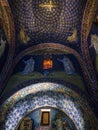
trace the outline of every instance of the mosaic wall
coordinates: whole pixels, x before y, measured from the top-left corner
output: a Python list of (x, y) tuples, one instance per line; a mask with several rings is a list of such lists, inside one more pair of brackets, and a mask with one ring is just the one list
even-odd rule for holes
[[(69, 0), (68, 1), (64, 0), (57, 0), (59, 1), (53, 0), (46, 0), (48, 1), (42, 0), (27, 0), (23, 1), (19, 0), (17, 1), (9, 0), (10, 5), (12, 9), (12, 12), (14, 16), (16, 29), (17, 31), (17, 40), (18, 40), (17, 44), (20, 43), (19, 46), (22, 45), (32, 45), (40, 43), (49, 43), (53, 42), (67, 44), (72, 46), (71, 42), (72, 43), (75, 43), (75, 47), (78, 46), (77, 43), (79, 44), (80, 36), (81, 23), (82, 17), (86, 2), (86, 0), (79, 0), (75, 1)], [(19, 35), (22, 33), (20, 32), (25, 32), (24, 34), (28, 40), (19, 38)], [(50, 6), (52, 2), (53, 7), (50, 7)], [(71, 36), (73, 36), (74, 34), (74, 39), (70, 37)], [(42, 6), (45, 5), (47, 6)]]
[[(97, 59), (98, 61), (97, 55), (98, 47), (93, 45), (97, 43), (98, 39), (98, 29), (97, 24), (93, 24), (90, 34), (94, 36), (92, 42), (90, 37), (87, 44), (86, 31), (88, 27), (90, 12), (88, 8), (89, 7), (91, 8), (91, 4), (95, 7), (92, 3), (96, 3), (95, 1), (89, 2), (87, 1), (89, 6), (84, 10), (86, 2), (86, 0), (79, 0), (75, 1), (69, 0), (64, 1), (60, 0), (59, 1), (53, 0), (47, 0), (47, 2), (44, 0), (38, 1), (40, 0), (34, 0), (24, 1), (18, 0), (18, 2), (11, 0), (9, 0), (10, 5), (14, 16), (15, 25), (16, 29), (16, 46), (15, 41), (14, 26), (11, 11), (7, 1), (3, 2), (3, 0), (0, 3), (2, 3), (5, 13), (2, 17), (6, 16), (5, 18), (6, 24), (5, 28), (6, 36), (9, 42), (9, 47), (8, 58), (4, 52), (5, 48), (0, 46), (0, 69), (2, 69), (0, 75), (0, 92), (2, 92), (5, 87), (6, 82), (7, 83), (8, 79), (11, 75), (13, 70), (13, 65), (15, 62), (13, 56), (16, 56), (16, 60), (21, 57), (19, 53), (21, 51), (36, 44), (45, 42), (48, 43), (53, 42), (57, 43), (61, 43), (68, 46), (68, 47), (73, 48), (72, 53), (78, 57), (79, 61), (84, 61), (79, 63), (85, 68), (83, 71), (85, 80), (87, 83), (88, 89), (90, 94), (93, 95), (93, 100), (97, 100), (98, 95), (96, 90), (97, 86), (97, 80), (96, 76), (98, 68), (97, 65)], [(8, 130), (9, 129), (11, 130), (15, 128), (20, 119), (25, 116), (28, 112), (37, 108), (47, 106), (59, 108), (67, 114), (73, 121), (76, 125), (77, 129), (85, 130), (86, 129), (98, 129), (92, 126), (97, 125), (96, 120), (92, 112), (87, 104), (85, 99), (81, 99), (77, 94), (73, 93), (70, 89), (66, 89), (62, 87), (60, 89), (56, 89), (59, 88), (57, 84), (50, 88), (50, 84), (43, 84), (39, 86), (30, 86), (16, 93), (12, 96), (0, 107), (1, 113), (0, 113), (2, 117), (1, 120), (5, 119), (5, 125), (2, 129)], [(0, 35), (3, 28), (2, 23), (2, 19), (0, 16)], [(88, 18), (82, 21), (83, 10)], [(82, 42), (80, 42), (80, 30), (83, 36), (81, 36)], [(81, 21), (83, 24), (82, 31), (81, 30)], [(6, 37), (1, 41), (5, 42)], [(17, 48), (15, 53), (14, 51), (15, 47)], [(70, 52), (70, 48), (66, 51)], [(15, 54), (19, 54), (18, 58)], [(82, 54), (80, 57), (80, 54), (82, 50)], [(37, 92), (42, 91), (41, 94)], [(95, 120), (89, 119), (91, 117)], [(51, 2), (53, 5), (51, 8)], [(30, 52), (26, 52), (27, 55)], [(39, 13), (34, 13), (37, 11)], [(90, 55), (88, 54), (90, 50)], [(42, 89), (44, 85), (44, 90)], [(92, 125), (87, 125), (90, 123)], [(97, 106), (97, 103), (94, 104)], [(81, 43), (81, 45), (77, 43)], [(8, 45), (7, 48), (8, 51)], [(65, 93), (60, 92), (66, 92)], [(25, 55), (25, 50), (24, 53)], [(93, 66), (92, 64), (93, 61)]]
[[(8, 43), (5, 47), (5, 51), (4, 48), (4, 43), (2, 47), (0, 45), (0, 52), (4, 52), (2, 56), (0, 56), (0, 65), (3, 65), (1, 66), (3, 67), (0, 66), (0, 70), (1, 68), (0, 73), (0, 94), (3, 90), (4, 84), (5, 84), (4, 80), (6, 80), (6, 75), (10, 73), (10, 71), (9, 71), (13, 60), (14, 50), (15, 44), (15, 40), (14, 23), (12, 15), (11, 10), (10, 8), (7, 0), (6, 1), (4, 0), (0, 0), (0, 9), (1, 17), (0, 21), (1, 19), (0, 23), (1, 21), (0, 25), (1, 23), (0, 28), (1, 30), (0, 31), (3, 30), (4, 30), (6, 36), (7, 37), (2, 39), (2, 35), (0, 35), (0, 41), (1, 39), (0, 43), (3, 43), (1, 42), (5, 43), (5, 40), (7, 44)], [(6, 58), (5, 62), (4, 59), (4, 58)]]
[[(61, 127), (64, 128), (64, 127), (69, 130), (76, 130), (74, 123), (72, 122), (70, 118), (67, 117), (67, 115), (58, 109), (43, 107), (45, 108), (39, 109), (38, 109), (32, 112), (23, 119), (24, 122), (24, 120), (25, 118), (29, 117), (32, 121), (33, 123), (32, 124), (33, 130), (37, 130), (41, 128), (45, 129), (44, 128), (44, 127), (48, 127), (49, 128), (50, 126), (50, 129), (54, 129), (58, 128), (57, 122), (61, 121), (60, 122), (62, 123)], [(42, 111), (45, 112), (47, 112), (48, 110), (49, 114), (49, 119), (48, 117), (49, 121), (49, 125), (43, 127), (41, 124), (41, 118), (43, 118), (42, 115)], [(21, 122), (20, 123), (19, 128), (20, 128), (22, 127), (20, 127), (23, 122)], [(22, 129), (18, 129), (20, 130)]]
[[(12, 90), (10, 87), (8, 91), (8, 89), (7, 87), (1, 97), (1, 104), (11, 96), (9, 95), (12, 95), (18, 91), (26, 87), (27, 86), (31, 86), (31, 84), (35, 84), (38, 83), (36, 84), (40, 83), (44, 83), (45, 81), (45, 83), (49, 82), (50, 83), (61, 84), (74, 91), (80, 95), (80, 96), (85, 97), (86, 97), (86, 98), (88, 101), (91, 107), (93, 105), (90, 101), (88, 97), (88, 95), (85, 91), (81, 90), (80, 89), (79, 87), (73, 84), (66, 82), (63, 80), (61, 80), (53, 78), (39, 78), (41, 79), (37, 78), (39, 79), (32, 79), (28, 81), (25, 81), (21, 83), (18, 82), (13, 88), (13, 84), (12, 86)], [(81, 87), (83, 87), (82, 85)], [(7, 96), (4, 96), (5, 95)]]
[[(26, 50), (29, 47), (31, 47), (36, 44), (45, 42), (50, 44), (51, 42), (53, 43), (62, 43), (68, 46), (64, 46), (69, 48), (70, 49), (66, 49), (68, 53), (72, 52), (72, 54), (79, 57), (78, 60), (80, 61), (82, 58), (79, 53), (81, 53), (80, 45), (81, 41), (79, 41), (80, 37), (82, 18), (85, 7), (87, 0), (81, 0), (73, 1), (69, 0), (69, 1), (64, 0), (66, 1), (58, 0), (60, 1), (52, 0), (46, 0), (48, 1), (43, 0), (39, 1), (39, 0), (35, 1), (35, 0), (24, 1), (18, 0), (19, 1), (13, 0), (8, 0), (8, 2), (2, 1), (3, 8), (5, 8), (5, 15), (11, 19), (12, 20), (6, 19), (4, 20), (9, 23), (10, 27), (8, 27), (12, 30), (7, 29), (12, 34), (8, 34), (10, 35), (12, 39), (9, 47), (9, 51), (7, 61), (1, 72), (0, 79), (1, 84), (0, 85), (0, 92), (2, 92), (5, 87), (6, 82), (7, 83), (8, 79), (11, 75), (13, 70), (13, 64), (18, 60), (18, 62), (21, 56), (26, 54), (29, 53), (29, 50)], [(94, 85), (96, 88), (96, 85), (90, 82), (96, 82), (96, 80), (92, 72), (92, 78), (90, 75), (88, 70), (85, 66), (82, 62), (78, 62), (84, 67), (82, 71), (81, 69), (79, 70), (83, 72), (84, 78), (88, 84), (87, 85), (91, 87)], [(14, 35), (14, 23), (15, 22), (16, 31)], [(24, 50), (25, 49), (25, 51), (19, 54), (20, 51)], [(9, 9), (10, 11), (6, 11), (8, 10), (7, 7), (10, 5)], [(12, 17), (12, 14), (10, 13), (13, 13), (14, 20)], [(16, 42), (15, 44), (15, 39), (13, 38), (16, 38)], [(55, 44), (54, 48), (56, 48), (56, 44)], [(83, 47), (85, 48), (84, 50), (88, 47)], [(72, 48), (73, 48), (73, 50), (69, 50)], [(16, 53), (20, 55), (15, 55)], [(14, 53), (14, 48), (15, 50), (15, 52)], [(12, 57), (15, 56), (15, 58)], [(16, 61), (13, 60), (15, 60), (16, 57)], [(89, 61), (89, 59), (86, 60)], [(17, 48), (16, 50), (15, 47)], [(10, 9), (11, 6), (11, 10)]]
[[(94, 104), (98, 104), (97, 101), (98, 103), (98, 97), (97, 88), (98, 84), (97, 80), (98, 81), (96, 76), (95, 67), (92, 63), (92, 61), (93, 61), (94, 64), (94, 60), (92, 60), (92, 58), (93, 57), (92, 54), (95, 56), (95, 50), (94, 52), (93, 50), (91, 55), (89, 50), (90, 48), (91, 47), (87, 44), (91, 42), (87, 41), (88, 37), (89, 33), (90, 35), (90, 30), (92, 25), (96, 18), (94, 18), (95, 16), (96, 10), (98, 5), (98, 1), (96, 0), (88, 1), (90, 0), (88, 0), (86, 4), (86, 6), (83, 17), (82, 22), (82, 28), (81, 32), (82, 30), (81, 39), (81, 43), (82, 57), (84, 61), (86, 66), (89, 73), (90, 81), (88, 83), (88, 90), (91, 96), (92, 94), (93, 96), (93, 100), (96, 100), (96, 103)], [(96, 32), (96, 28), (95, 30), (94, 34)], [(95, 59), (95, 57), (93, 58)]]
[[(45, 75), (48, 76), (50, 72), (57, 71), (63, 71), (66, 73), (64, 74), (71, 75), (78, 73), (81, 74), (81, 68), (78, 62), (74, 56), (70, 54), (69, 55), (65, 54), (67, 55), (61, 54), (52, 54), (48, 55), (50, 54), (44, 55), (45, 54), (40, 55), (42, 54), (38, 55), (37, 54), (35, 55), (28, 55), (23, 57), (18, 63), (15, 67), (13, 71), (17, 73), (18, 72), (20, 72), (20, 74), (27, 76), (31, 74), (33, 74), (34, 70), (36, 72), (42, 72), (40, 73), (44, 74), (44, 71), (49, 71), (49, 73)], [(50, 64), (49, 60), (51, 60), (52, 64), (50, 68)], [(46, 59), (46, 65), (44, 62)]]
[[(48, 83), (41, 83), (33, 85), (32, 85), (25, 88), (21, 90), (8, 99), (3, 105), (1, 109), (2, 113), (1, 112), (2, 116), (1, 120), (5, 120), (3, 125), (4, 125), (2, 129), (6, 130), (11, 129), (9, 130), (14, 130), (14, 129), (22, 118), (31, 111), (41, 107), (43, 107), (47, 106), (60, 109), (64, 112), (71, 118), (78, 130), (90, 130), (91, 127), (95, 130), (94, 124), (96, 127), (96, 120), (94, 116), (89, 107), (84, 99), (79, 97), (79, 95), (74, 93), (74, 92), (67, 88), (63, 86), (58, 84)], [(88, 116), (93, 118), (93, 120), (89, 118), (88, 117)], [(85, 111), (86, 109), (86, 113)]]

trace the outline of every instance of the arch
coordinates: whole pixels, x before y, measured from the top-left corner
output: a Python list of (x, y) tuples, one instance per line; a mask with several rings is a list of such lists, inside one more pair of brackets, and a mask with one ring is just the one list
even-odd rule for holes
[(13, 63), (11, 67), (10, 72), (8, 76), (9, 78), (11, 74), (13, 70), (13, 69), (19, 61), (20, 60), (26, 55), (36, 54), (36, 52), (40, 50), (41, 51), (45, 51), (49, 53), (50, 52), (51, 54), (51, 51), (56, 51), (57, 53), (60, 52), (64, 54), (68, 53), (69, 55), (69, 53), (74, 55), (79, 63), (81, 67), (84, 77), (84, 78), (86, 81), (88, 87), (90, 86), (89, 84), (91, 80), (87, 69), (83, 60), (82, 59), (82, 58), (78, 52), (71, 48), (67, 46), (59, 44), (60, 43), (44, 43), (36, 45), (35, 45), (26, 49), (20, 53), (19, 52), (19, 56), (18, 54), (14, 59)]
[(1, 0), (0, 1), (0, 6), (3, 22), (4, 25), (3, 26), (6, 36), (7, 40), (9, 44), (9, 49), (7, 59), (5, 63), (1, 73), (0, 74), (0, 94), (4, 88), (5, 84), (6, 84), (5, 80), (6, 80), (10, 77), (8, 76), (10, 72), (11, 66), (13, 59), (15, 48), (15, 30), (13, 16), (9, 5), (8, 0), (5, 1)]
[(53, 78), (42, 78), (38, 79), (33, 79), (26, 81), (25, 81), (14, 86), (13, 85), (13, 89), (10, 89), (12, 90), (6, 93), (6, 97), (2, 95), (1, 96), (1, 104), (6, 101), (9, 97), (18, 91), (19, 91), (27, 86), (34, 85), (32, 84), (45, 83), (49, 83), (62, 84), (64, 87), (65, 85), (67, 89), (68, 88), (74, 91), (80, 95), (81, 96), (86, 98), (90, 105), (91, 106), (92, 106), (92, 102), (89, 100), (89, 96), (85, 91), (81, 90), (80, 90), (79, 86), (72, 84), (63, 80), (61, 80)]
[(86, 6), (85, 8), (83, 17), (82, 21), (81, 36), (81, 44), (82, 56), (86, 66), (87, 66), (88, 72), (91, 80), (90, 81), (90, 89), (88, 89), (91, 95), (93, 96), (94, 100), (96, 100), (98, 103), (98, 93), (97, 95), (98, 88), (97, 90), (98, 83), (94, 68), (92, 62), (89, 52), (89, 48), (87, 40), (92, 24), (95, 13), (95, 11), (98, 5), (98, 0), (87, 0)]
[[(17, 125), (22, 118), (31, 111), (32, 111), (38, 108), (45, 107), (47, 106), (48, 107), (58, 108), (68, 115), (75, 125), (78, 130), (89, 130), (92, 126), (92, 130), (95, 130), (96, 124), (96, 119), (89, 106), (85, 99), (80, 97), (79, 95), (67, 87), (60, 84), (46, 82), (44, 83), (38, 83), (33, 85), (27, 86), (28, 87), (22, 89), (13, 95), (3, 104), (1, 109), (3, 114), (2, 115), (2, 122), (0, 123), (4, 122), (4, 125), (0, 124), (2, 125), (2, 130), (4, 129), (6, 130), (11, 129), (9, 130), (14, 130)], [(5, 111), (6, 108), (6, 113)], [(91, 117), (93, 118), (90, 118)]]
[[(90, 82), (87, 82), (91, 80), (88, 78), (90, 78), (86, 67), (82, 59), (82, 58), (78, 52), (71, 48), (64, 45), (63, 45), (56, 43), (43, 43), (41, 44), (40, 44), (30, 47), (26, 49), (20, 53), (19, 54), (19, 55), (14, 58), (13, 63), (10, 69), (10, 71), (8, 75), (5, 76), (10, 77), (11, 73), (12, 73), (13, 69), (15, 66), (19, 61), (20, 60), (26, 55), (35, 54), (37, 54), (35, 53), (39, 50), (42, 51), (46, 50), (44, 51), (49, 52), (51, 53), (51, 51), (55, 51), (57, 52), (59, 51), (64, 54), (68, 53), (66, 54), (71, 54), (75, 56), (81, 67), (84, 77), (86, 80), (87, 84)], [(4, 83), (3, 81), (3, 84), (6, 83), (7, 80), (6, 79)], [(3, 86), (2, 84), (2, 88), (4, 88)]]
[(52, 50), (56, 51), (56, 52), (60, 51), (64, 54), (67, 54), (65, 53), (69, 54), (73, 54), (76, 58), (80, 65), (83, 73), (84, 78), (86, 81), (88, 87), (91, 86), (91, 78), (88, 71), (86, 66), (81, 56), (78, 52), (71, 48), (65, 45), (62, 45), (58, 43), (41, 43), (43, 44), (39, 44), (26, 49), (23, 51), (15, 58), (12, 68), (16, 66), (15, 65), (19, 62), (19, 60), (25, 56), (26, 55), (34, 54), (35, 53), (39, 50), (42, 51), (42, 50), (48, 52), (49, 53), (50, 51), (50, 54)]
[[(44, 110), (50, 110), (50, 126), (53, 126), (54, 122), (53, 122), (55, 119), (56, 115), (58, 115), (58, 113), (55, 113), (54, 115), (53, 111), (55, 111), (55, 110), (61, 113), (62, 113), (63, 118), (64, 116), (68, 117), (66, 119), (66, 121), (68, 125), (69, 126), (70, 126), (72, 130), (77, 130), (73, 122), (66, 114), (67, 113), (65, 113), (61, 110), (59, 108), (57, 109), (58, 108), (48, 107), (43, 107), (41, 108), (35, 109), (35, 110), (30, 112), (21, 119), (17, 126), (15, 130), (18, 130), (16, 129), (20, 128), (20, 126), (23, 120), (27, 117), (28, 117), (33, 120), (34, 127), (38, 127), (39, 125), (37, 124), (40, 124), (41, 118), (41, 109)], [(39, 115), (37, 115), (37, 116), (36, 120), (32, 115), (33, 113), (36, 117), (36, 113), (38, 114), (39, 113)], [(37, 122), (36, 126), (35, 123), (35, 122)], [(39, 116), (39, 120), (38, 120), (38, 116)]]

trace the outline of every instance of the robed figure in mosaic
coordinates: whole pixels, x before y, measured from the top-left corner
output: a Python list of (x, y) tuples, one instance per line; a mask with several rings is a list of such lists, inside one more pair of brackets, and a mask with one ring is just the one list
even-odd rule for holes
[(75, 70), (72, 63), (69, 58), (68, 58), (64, 56), (64, 58), (62, 59), (58, 59), (58, 61), (62, 62), (64, 67), (64, 69), (67, 75), (68, 74), (69, 75), (74, 73), (75, 71)]
[(22, 73), (23, 75), (27, 75), (32, 74), (32, 73), (34, 70), (35, 61), (34, 60), (32, 56), (31, 58), (26, 61), (23, 61), (26, 65)]

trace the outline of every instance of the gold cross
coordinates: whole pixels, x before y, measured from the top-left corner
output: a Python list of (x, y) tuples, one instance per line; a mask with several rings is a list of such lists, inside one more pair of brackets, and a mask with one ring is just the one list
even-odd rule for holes
[(48, 8), (50, 12), (51, 10), (52, 12), (52, 8), (57, 7), (55, 4), (54, 5), (52, 0), (49, 0), (51, 1), (47, 4), (40, 4), (39, 6), (43, 8)]

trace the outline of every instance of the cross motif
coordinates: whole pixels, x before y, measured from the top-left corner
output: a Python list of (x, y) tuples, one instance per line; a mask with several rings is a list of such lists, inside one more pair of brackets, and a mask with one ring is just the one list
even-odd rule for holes
[(50, 1), (48, 4), (40, 4), (39, 6), (43, 8), (48, 8), (50, 12), (51, 11), (53, 10), (51, 9), (58, 6), (52, 3), (54, 2), (51, 0)]

